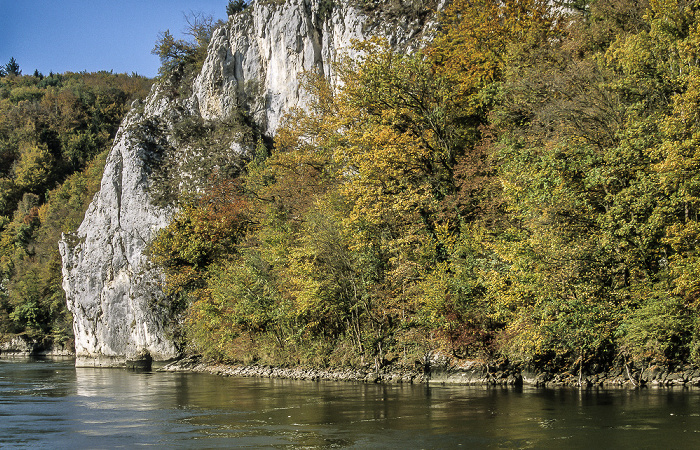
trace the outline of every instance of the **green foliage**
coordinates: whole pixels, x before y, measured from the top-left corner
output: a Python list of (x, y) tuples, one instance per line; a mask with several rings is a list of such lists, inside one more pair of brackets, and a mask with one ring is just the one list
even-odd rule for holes
[[(505, 199), (512, 211), (513, 229), (496, 242), (499, 255), (511, 265), (504, 274), (510, 284), (496, 296), (513, 314), (512, 324), (505, 326), (504, 340), (529, 343), (525, 353), (537, 358), (552, 357), (579, 363), (613, 359), (615, 352), (636, 361), (687, 361), (690, 356), (691, 322), (680, 319), (682, 308), (694, 309), (693, 301), (680, 302), (682, 264), (673, 263), (681, 260), (688, 261), (690, 254), (672, 245), (675, 230), (693, 230), (691, 202), (680, 202), (676, 189), (662, 183), (659, 168), (670, 168), (664, 149), (681, 147), (667, 143), (666, 126), (674, 115), (671, 105), (686, 93), (685, 79), (661, 60), (676, 63), (675, 49), (684, 47), (690, 29), (679, 32), (692, 19), (669, 4), (653, 4), (641, 26), (633, 26), (629, 20), (612, 29), (614, 38), (595, 36), (574, 26), (574, 36), (591, 38), (593, 46), (581, 40), (524, 58), (525, 71), (516, 67), (505, 86), (504, 101), (498, 110), (501, 168)], [(590, 11), (592, 24), (596, 14), (606, 9), (599, 3)], [(664, 318), (664, 326), (652, 319), (655, 314)], [(630, 18), (641, 21), (642, 12), (636, 11)], [(528, 311), (526, 321), (519, 318), (524, 310)], [(649, 351), (655, 344), (660, 351)]]
[[(270, 149), (261, 140), (247, 167), (220, 174), (223, 179), (238, 177), (240, 204), (227, 220), (207, 210), (210, 186), (192, 203), (183, 195), (181, 213), (154, 245), (155, 258), (168, 270), (168, 283), (184, 293), (186, 335), (193, 349), (220, 359), (271, 363), (364, 365), (378, 368), (390, 362), (412, 365), (434, 350), (462, 358), (520, 361), (543, 367), (584, 371), (621, 362), (678, 364), (699, 361), (698, 309), (700, 296), (698, 143), (700, 8), (684, 1), (626, 2), (612, 0), (566, 2), (566, 10), (541, 0), (481, 1), (454, 0), (440, 16), (439, 36), (423, 51), (404, 56), (378, 40), (357, 44), (359, 58), (336, 65), (337, 89), (318, 76), (306, 73), (306, 89), (314, 98), (305, 110), (291, 111)], [(194, 148), (216, 152), (218, 126), (187, 118), (176, 127), (176, 138)], [(24, 239), (23, 228), (6, 220), (15, 242)], [(8, 202), (21, 200), (13, 179), (8, 181)], [(367, 9), (396, 2), (362, 2)], [(32, 198), (22, 207), (30, 223)], [(7, 155), (20, 148), (7, 142)]]
[[(662, 299), (651, 297), (642, 302), (637, 308), (631, 310), (623, 320), (618, 331), (620, 338), (622, 350), (641, 363), (658, 362), (672, 363), (686, 360), (691, 356), (691, 342), (694, 337), (697, 324), (697, 315), (691, 310), (678, 298), (672, 298)], [(692, 357), (697, 358), (697, 354)]]
[(0, 293), (0, 333), (25, 333), (37, 339), (66, 343), (72, 338), (72, 320), (67, 310), (61, 283), (61, 264), (57, 244), (62, 232), (73, 232), (80, 223), (90, 200), (99, 187), (107, 149), (131, 101), (148, 93), (151, 82), (143, 77), (100, 73), (52, 74), (47, 77), (13, 76), (0, 79), (0, 192), (0, 276), (3, 281)]
[(248, 6), (246, 0), (230, 0), (227, 5), (226, 10), (228, 16), (232, 16), (244, 10)]

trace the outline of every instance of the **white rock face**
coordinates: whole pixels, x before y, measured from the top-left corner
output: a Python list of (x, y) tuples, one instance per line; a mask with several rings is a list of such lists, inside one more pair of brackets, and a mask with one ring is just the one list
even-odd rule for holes
[(287, 0), (281, 6), (266, 2), (255, 2), (244, 12), (231, 17), (227, 25), (217, 30), (210, 43), (208, 57), (200, 74), (194, 82), (194, 98), (202, 116), (207, 119), (224, 119), (237, 107), (249, 108), (258, 123), (272, 136), (279, 127), (282, 116), (293, 107), (303, 107), (308, 100), (301, 86), (301, 74), (306, 71), (321, 73), (334, 81), (333, 63), (346, 55), (357, 56), (351, 42), (365, 40), (372, 36), (384, 37), (393, 45), (411, 49), (422, 45), (430, 36), (430, 27), (417, 22), (402, 21), (383, 22), (376, 17), (368, 17), (362, 11), (343, 2), (335, 2), (333, 9), (322, 12), (321, 0)]
[(64, 236), (59, 245), (63, 263), (63, 287), (67, 295), (69, 309), (72, 313), (78, 365), (119, 365), (147, 351), (155, 360), (166, 360), (177, 356), (178, 352), (166, 331), (167, 313), (156, 306), (163, 297), (161, 288), (162, 276), (160, 272), (151, 268), (144, 251), (156, 231), (167, 225), (171, 216), (167, 209), (153, 206), (149, 198), (146, 167), (143, 162), (145, 147), (132, 128), (143, 118), (133, 110), (124, 121), (107, 160), (100, 189), (87, 210), (84, 221), (74, 235)]
[[(279, 128), (282, 115), (293, 106), (303, 106), (307, 100), (300, 86), (300, 72), (315, 70), (333, 79), (332, 62), (350, 48), (352, 39), (362, 40), (372, 35), (386, 36), (392, 43), (408, 43), (423, 31), (414, 24), (382, 24), (341, 2), (323, 17), (319, 16), (320, 0), (287, 0), (282, 6), (256, 1), (242, 13), (230, 18), (229, 23), (214, 33), (202, 71), (195, 80), (190, 98), (173, 100), (162, 95), (156, 86), (143, 106), (136, 105), (123, 122), (107, 160), (100, 190), (88, 208), (83, 222), (75, 233), (64, 236), (59, 245), (63, 263), (63, 285), (73, 317), (77, 362), (80, 366), (118, 366), (147, 352), (155, 361), (173, 359), (179, 353), (172, 339), (170, 327), (173, 319), (165, 306), (162, 289), (163, 273), (151, 265), (145, 251), (157, 232), (168, 224), (173, 214), (172, 208), (156, 206), (149, 189), (149, 157), (154, 142), (173, 141), (170, 131), (183, 112), (209, 120), (227, 120), (238, 107), (248, 111), (261, 129), (272, 135)], [(163, 127), (144, 132), (143, 124), (156, 118)]]

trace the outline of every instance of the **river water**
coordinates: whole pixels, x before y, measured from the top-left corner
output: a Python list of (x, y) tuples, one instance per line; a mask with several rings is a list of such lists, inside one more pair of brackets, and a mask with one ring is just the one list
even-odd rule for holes
[(133, 372), (121, 369), (74, 368), (71, 361), (34, 361), (0, 360), (0, 448), (132, 448), (140, 445), (167, 448), (364, 448), (408, 449), (431, 448), (570, 448), (617, 449), (700, 448), (700, 389), (595, 390), (406, 385), (384, 385), (217, 377), (205, 374)]

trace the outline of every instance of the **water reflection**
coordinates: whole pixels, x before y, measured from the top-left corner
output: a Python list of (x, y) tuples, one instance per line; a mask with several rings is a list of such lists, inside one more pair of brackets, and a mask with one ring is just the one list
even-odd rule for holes
[(255, 379), (236, 379), (197, 374), (141, 373), (115, 369), (73, 368), (70, 364), (54, 362), (0, 362), (0, 446), (62, 448), (106, 448), (145, 445), (173, 448), (297, 448), (465, 448), (686, 448), (695, 446), (695, 436), (700, 428), (700, 392), (693, 390), (633, 390), (519, 389), (436, 386), (383, 385)]

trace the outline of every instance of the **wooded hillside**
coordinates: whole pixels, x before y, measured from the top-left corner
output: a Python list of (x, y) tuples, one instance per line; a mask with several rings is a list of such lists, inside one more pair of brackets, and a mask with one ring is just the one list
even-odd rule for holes
[(74, 231), (81, 222), (88, 204), (99, 187), (105, 157), (121, 121), (134, 99), (146, 97), (152, 81), (137, 75), (112, 74), (107, 72), (52, 74), (45, 76), (35, 71), (34, 76), (22, 75), (16, 60), (16, 71), (7, 70), (0, 79), (0, 280), (0, 335), (26, 334), (32, 340), (68, 343), (72, 338), (72, 326), (61, 284), (61, 263), (57, 244), (62, 232)]
[(584, 0), (556, 6), (539, 0), (456, 0), (440, 17), (441, 33), (424, 51), (411, 55), (397, 54), (380, 41), (357, 44), (366, 56), (340, 64), (341, 90), (335, 94), (323, 80), (309, 73), (306, 87), (314, 96), (309, 110), (292, 112), (271, 149), (260, 147), (245, 176), (233, 180), (221, 178), (216, 190), (185, 202), (175, 221), (160, 234), (151, 251), (168, 273), (168, 292), (185, 313), (184, 342), (193, 350), (224, 360), (323, 365), (401, 362), (410, 364), (436, 349), (459, 357), (524, 361), (543, 367), (601, 367), (622, 362), (697, 363), (700, 356), (697, 301), (700, 292), (698, 139), (700, 9), (693, 1), (656, 1)]

